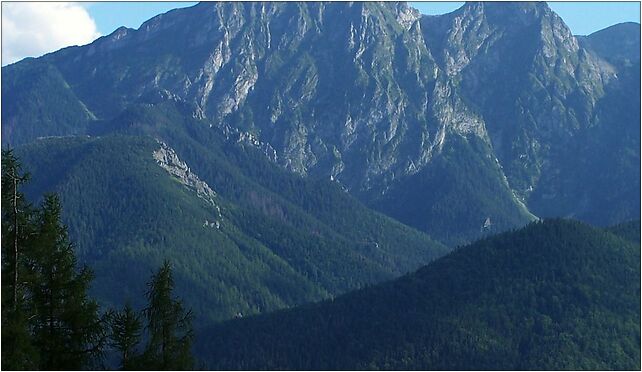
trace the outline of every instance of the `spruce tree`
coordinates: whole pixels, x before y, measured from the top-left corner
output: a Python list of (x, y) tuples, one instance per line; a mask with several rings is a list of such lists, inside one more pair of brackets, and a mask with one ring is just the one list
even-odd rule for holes
[(33, 258), (30, 264), (35, 274), (29, 285), (35, 310), (34, 325), (34, 339), (40, 353), (39, 369), (51, 370), (88, 368), (100, 358), (106, 335), (103, 318), (99, 317), (97, 303), (88, 297), (87, 293), (93, 274), (87, 267), (83, 267), (80, 271), (76, 271), (76, 258), (74, 254), (73, 247), (68, 238), (66, 226), (61, 223), (61, 208), (59, 199), (54, 193), (46, 196), (39, 212)]
[(38, 355), (33, 343), (28, 322), (32, 309), (29, 297), (24, 284), (30, 275), (25, 264), (26, 257), (29, 253), (30, 240), (33, 236), (32, 208), (26, 199), (20, 188), (28, 181), (29, 175), (22, 172), (20, 163), (11, 150), (2, 152), (2, 174), (1, 178), (2, 188), (1, 200), (2, 204), (2, 254), (2, 301), (1, 305), (2, 319), (2, 369), (34, 369), (37, 365)]
[(188, 370), (193, 368), (193, 362), (191, 352), (191, 345), (193, 334), (191, 322), (192, 318), (191, 312), (184, 309), (181, 301), (171, 297), (174, 284), (170, 263), (166, 260), (157, 273), (153, 275), (149, 283), (147, 292), (148, 306), (144, 311), (148, 322), (149, 340), (144, 356), (145, 363), (144, 368), (155, 370)]
[(111, 332), (112, 346), (121, 354), (121, 370), (130, 370), (139, 369), (138, 362), (139, 356), (137, 353), (137, 348), (141, 338), (142, 330), (142, 326), (141, 315), (132, 309), (133, 308), (127, 303), (122, 310), (114, 314), (111, 323)]

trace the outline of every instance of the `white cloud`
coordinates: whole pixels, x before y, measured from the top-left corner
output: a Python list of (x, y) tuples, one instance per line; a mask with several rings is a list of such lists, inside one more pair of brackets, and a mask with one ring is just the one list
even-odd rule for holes
[(2, 64), (4, 65), (15, 62), (26, 57), (36, 57), (72, 45), (83, 45), (91, 42), (100, 36), (94, 21), (83, 6), (77, 3), (57, 2), (2, 2)]

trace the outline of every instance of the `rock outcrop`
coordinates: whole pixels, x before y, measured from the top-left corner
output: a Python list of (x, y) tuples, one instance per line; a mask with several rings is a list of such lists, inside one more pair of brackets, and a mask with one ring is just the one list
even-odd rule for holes
[[(169, 174), (178, 179), (179, 182), (189, 189), (197, 194), (197, 196), (212, 206), (216, 210), (217, 218), (222, 217), (220, 209), (216, 201), (216, 194), (207, 183), (203, 181), (194, 173), (190, 169), (185, 162), (180, 159), (174, 150), (165, 143), (159, 140), (156, 141), (161, 145), (159, 149), (153, 152), (153, 157), (159, 166), (166, 170)], [(215, 223), (217, 228), (220, 226), (219, 221), (207, 222), (206, 220), (205, 225), (213, 227)]]

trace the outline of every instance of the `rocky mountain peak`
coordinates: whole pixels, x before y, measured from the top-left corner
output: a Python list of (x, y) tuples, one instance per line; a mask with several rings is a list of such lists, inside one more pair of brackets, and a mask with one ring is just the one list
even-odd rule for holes
[(494, 22), (498, 22), (524, 26), (532, 24), (542, 17), (549, 16), (554, 14), (545, 2), (468, 2), (463, 6), (464, 11), (470, 14), (483, 14)]
[(411, 7), (405, 2), (399, 2), (394, 5), (394, 9), (396, 16), (397, 21), (405, 28), (403, 29), (409, 30), (414, 23), (421, 18), (421, 14), (418, 10)]

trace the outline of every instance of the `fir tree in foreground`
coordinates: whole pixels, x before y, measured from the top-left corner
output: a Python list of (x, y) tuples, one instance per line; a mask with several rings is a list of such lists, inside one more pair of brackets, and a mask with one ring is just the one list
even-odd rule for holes
[(2, 306), (2, 369), (32, 369), (37, 367), (38, 356), (29, 333), (28, 319), (33, 309), (30, 305), (24, 285), (25, 279), (27, 272), (26, 266), (29, 242), (28, 241), (32, 234), (33, 227), (31, 219), (32, 213), (32, 207), (26, 200), (24, 195), (19, 189), (28, 180), (29, 175), (22, 172), (21, 165), (12, 151), (2, 151), (2, 194), (1, 198), (2, 204)]
[(122, 311), (118, 312), (113, 315), (111, 326), (111, 335), (112, 341), (111, 345), (119, 352), (121, 360), (120, 368), (123, 370), (132, 370), (136, 369), (138, 356), (137, 351), (137, 347), (140, 341), (142, 334), (142, 326), (141, 315), (134, 310), (129, 304), (126, 304)]
[(89, 298), (87, 294), (93, 275), (89, 268), (85, 267), (77, 271), (77, 264), (72, 245), (68, 238), (66, 228), (61, 222), (61, 208), (59, 199), (54, 193), (46, 196), (38, 216), (36, 240), (34, 246), (34, 255), (36, 259), (31, 263), (33, 278), (28, 282), (35, 311), (34, 340), (40, 351), (40, 369), (79, 369), (90, 366), (92, 362), (99, 360), (107, 337), (104, 324), (105, 318), (99, 315), (99, 307), (95, 300)]
[[(193, 359), (191, 353), (191, 347), (193, 335), (191, 310), (186, 312), (181, 301), (172, 297), (174, 285), (172, 270), (169, 261), (165, 261), (162, 267), (151, 278), (146, 295), (148, 302), (147, 307), (140, 313), (135, 311), (131, 306), (127, 305), (120, 311), (114, 314), (111, 321), (111, 332), (112, 346), (118, 351), (121, 360), (120, 365), (121, 370), (186, 370), (193, 369)], [(147, 343), (142, 354), (138, 351), (141, 338), (147, 339)], [(146, 322), (144, 335), (142, 322), (143, 316)]]
[(193, 336), (193, 331), (191, 325), (192, 316), (191, 311), (186, 311), (180, 301), (172, 297), (172, 292), (174, 285), (172, 270), (169, 262), (165, 261), (163, 265), (148, 284), (149, 289), (147, 293), (148, 305), (144, 312), (148, 321), (149, 341), (144, 354), (145, 364), (144, 368), (156, 370), (185, 370), (193, 368), (193, 362), (190, 350)]

